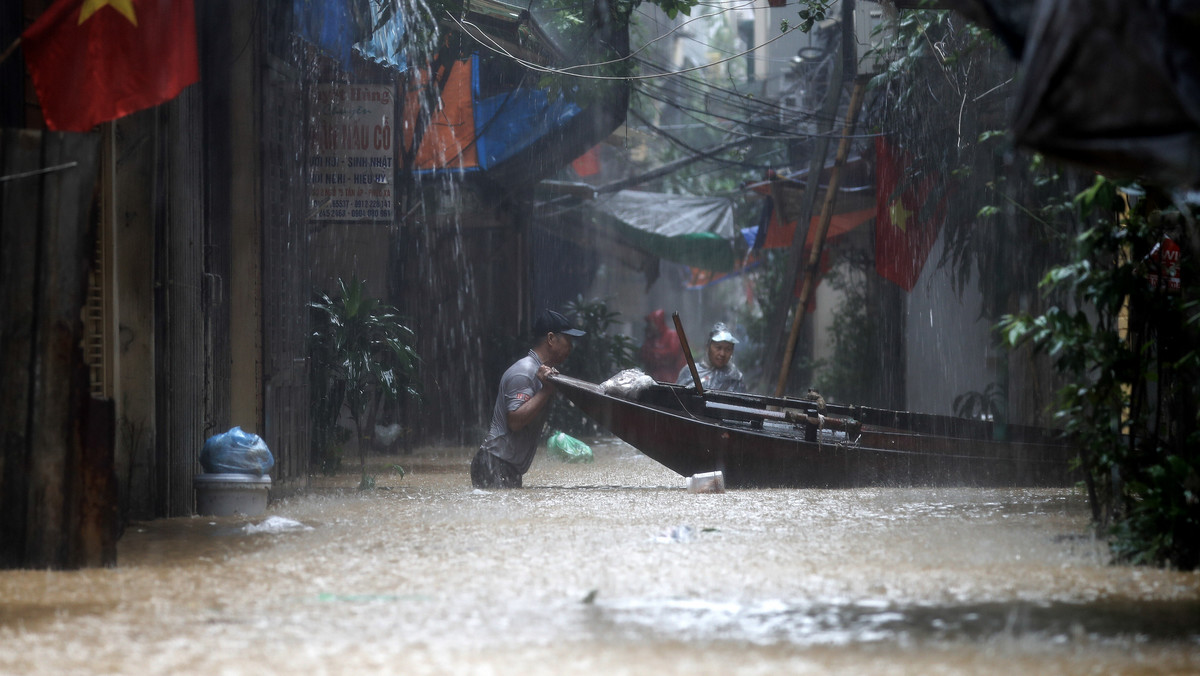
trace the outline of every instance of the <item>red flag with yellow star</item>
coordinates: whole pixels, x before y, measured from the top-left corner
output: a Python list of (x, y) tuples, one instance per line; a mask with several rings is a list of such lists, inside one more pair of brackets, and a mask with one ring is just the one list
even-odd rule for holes
[(193, 0), (59, 0), (42, 14), (21, 36), (27, 64), (48, 128), (61, 131), (88, 131), (97, 124), (170, 100), (199, 78)]
[(882, 137), (876, 137), (877, 164), (876, 169), (876, 228), (875, 249), (876, 267), (878, 274), (902, 287), (906, 291), (911, 291), (919, 278), (926, 260), (937, 239), (946, 211), (946, 194), (937, 176), (930, 173), (921, 174), (911, 170), (909, 157)]

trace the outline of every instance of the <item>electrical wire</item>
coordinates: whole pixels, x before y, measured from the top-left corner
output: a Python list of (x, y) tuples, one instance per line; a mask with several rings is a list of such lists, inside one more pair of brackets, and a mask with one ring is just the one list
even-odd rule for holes
[[(781, 131), (779, 127), (758, 123), (752, 119), (740, 120), (737, 124), (742, 127), (764, 130), (771, 133), (759, 134), (738, 131), (733, 128), (726, 128), (711, 122), (704, 120), (702, 116), (713, 116), (712, 112), (688, 106), (647, 92), (640, 92), (644, 95), (687, 114), (688, 118), (696, 121), (697, 125), (690, 125), (710, 128), (723, 133), (739, 134), (752, 139), (777, 140), (798, 140), (822, 138), (838, 139), (843, 138), (873, 138), (880, 134), (872, 133), (847, 135), (840, 133), (806, 133)], [(792, 113), (792, 117), (803, 118), (807, 121), (818, 121), (820, 116), (802, 110), (794, 111), (783, 110)]]
[[(547, 67), (521, 58), (509, 52), (474, 23), (459, 19), (447, 12), (451, 20), (462, 29), (462, 33), (484, 48), (511, 60), (528, 69), (548, 74), (567, 76), (582, 79), (608, 81), (634, 81), (660, 78), (698, 71), (713, 67), (744, 56), (764, 47), (786, 36), (790, 31), (781, 34), (761, 44), (720, 60), (688, 68), (668, 72), (649, 75), (622, 75), (618, 76), (590, 75), (572, 72), (568, 69)], [(630, 55), (600, 64), (582, 64), (568, 68), (595, 67), (630, 60)], [(472, 31), (466, 30), (468, 26), (488, 40), (486, 42)]]
[[(699, 126), (710, 128), (725, 133), (739, 133), (752, 138), (780, 140), (800, 140), (818, 138), (840, 138), (844, 135), (835, 133), (801, 132), (780, 128), (783, 126), (794, 127), (802, 123), (817, 124), (822, 116), (811, 111), (778, 107), (765, 110), (755, 110), (747, 107), (741, 111), (733, 110), (716, 116), (711, 110), (705, 110), (679, 102), (667, 93), (639, 90), (640, 94), (663, 105), (680, 111)], [(738, 120), (737, 124), (746, 131), (739, 132), (707, 120), (714, 116)], [(781, 123), (775, 124), (763, 122), (767, 119), (781, 119)], [(876, 134), (850, 135), (854, 138), (872, 137)]]
[[(677, 32), (681, 32), (687, 25), (701, 20), (719, 16), (728, 12), (753, 6), (753, 0), (739, 0), (740, 4), (736, 7), (726, 8), (716, 12), (692, 17), (673, 27), (666, 32), (650, 40), (629, 54), (620, 58), (593, 64), (581, 64), (574, 66), (569, 66), (562, 69), (564, 71), (569, 71), (580, 68), (597, 67), (618, 63), (632, 59), (655, 43), (668, 37)], [(649, 15), (642, 13), (643, 17)], [(688, 37), (685, 32), (684, 38)], [(530, 7), (533, 1), (530, 0)]]

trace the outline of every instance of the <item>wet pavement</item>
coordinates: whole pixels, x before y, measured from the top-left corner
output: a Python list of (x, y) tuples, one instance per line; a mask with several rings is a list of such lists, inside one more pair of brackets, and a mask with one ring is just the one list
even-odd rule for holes
[(1104, 547), (1088, 535), (1086, 501), (1074, 490), (887, 488), (836, 490), (739, 490), (718, 494), (688, 494), (683, 479), (619, 442), (595, 443), (596, 462), (568, 465), (539, 454), (520, 491), (472, 490), (467, 474), (471, 449), (437, 448), (372, 461), (376, 490), (359, 492), (357, 474), (317, 478), (308, 495), (273, 502), (264, 516), (172, 519), (131, 525), (120, 542), (117, 568), (66, 572), (0, 571), (0, 674), (565, 674), (792, 674), (825, 673), (918, 674), (1200, 674), (1200, 574), (1108, 565)]

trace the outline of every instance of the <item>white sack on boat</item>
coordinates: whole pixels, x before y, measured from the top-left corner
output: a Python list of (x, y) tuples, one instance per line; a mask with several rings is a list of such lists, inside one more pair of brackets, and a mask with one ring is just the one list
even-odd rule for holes
[(605, 393), (611, 396), (617, 396), (627, 399), (634, 399), (641, 392), (655, 384), (654, 378), (636, 368), (623, 370), (602, 383), (601, 387)]

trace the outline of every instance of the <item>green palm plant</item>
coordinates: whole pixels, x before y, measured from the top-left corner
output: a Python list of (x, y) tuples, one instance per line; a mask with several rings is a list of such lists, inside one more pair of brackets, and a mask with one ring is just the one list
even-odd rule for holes
[(955, 415), (964, 418), (971, 418), (994, 419), (1002, 412), (1004, 404), (1004, 394), (994, 381), (986, 385), (983, 391), (966, 391), (956, 396), (953, 401), (953, 410)]
[(341, 459), (340, 443), (346, 441), (337, 424), (344, 410), (353, 423), (360, 466), (366, 485), (366, 452), (372, 440), (376, 415), (384, 403), (398, 404), (404, 397), (420, 400), (420, 394), (416, 387), (416, 378), (420, 360), (414, 349), (416, 334), (403, 323), (395, 308), (368, 295), (365, 282), (354, 277), (348, 283), (339, 278), (337, 297), (320, 292), (310, 306), (313, 312), (313, 330), (311, 335), (313, 443), (313, 451), (320, 466), (327, 472), (336, 471)]

